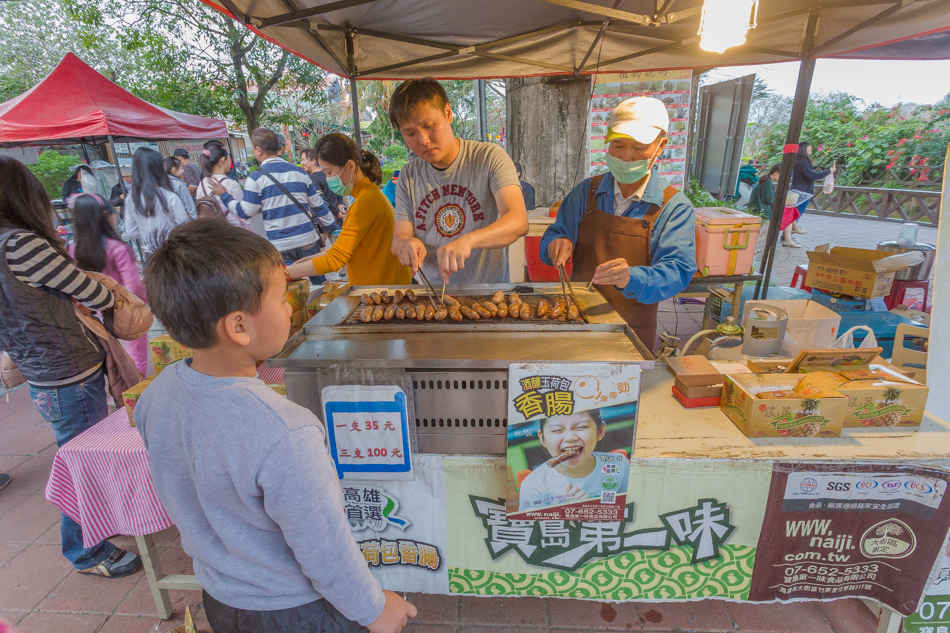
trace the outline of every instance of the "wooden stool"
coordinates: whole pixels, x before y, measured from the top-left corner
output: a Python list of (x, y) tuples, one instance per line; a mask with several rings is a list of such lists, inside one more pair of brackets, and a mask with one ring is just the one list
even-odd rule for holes
[[(790, 287), (795, 288), (800, 288), (807, 292), (811, 292), (812, 288), (805, 286), (805, 280), (807, 276), (808, 264), (803, 264), (796, 267), (791, 280)], [(795, 284), (800, 283), (800, 286)]]
[(923, 292), (923, 312), (929, 312), (928, 299), (930, 284), (929, 280), (918, 281), (900, 280), (894, 280), (892, 289), (888, 297), (885, 298), (885, 303), (889, 311), (899, 305), (903, 305), (908, 290), (913, 289), (921, 289)]

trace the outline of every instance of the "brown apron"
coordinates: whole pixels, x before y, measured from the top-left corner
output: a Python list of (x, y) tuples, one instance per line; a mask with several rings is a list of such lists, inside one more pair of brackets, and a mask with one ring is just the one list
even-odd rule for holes
[[(613, 259), (624, 258), (631, 267), (651, 265), (650, 238), (654, 223), (663, 207), (654, 204), (643, 218), (628, 218), (601, 211), (596, 207), (596, 192), (603, 176), (595, 176), (590, 182), (586, 209), (579, 230), (573, 253), (573, 267), (570, 280), (587, 283), (592, 279), (597, 266)], [(652, 352), (655, 348), (658, 304), (644, 304), (624, 296), (615, 286), (597, 285), (598, 289), (637, 335), (646, 348)]]

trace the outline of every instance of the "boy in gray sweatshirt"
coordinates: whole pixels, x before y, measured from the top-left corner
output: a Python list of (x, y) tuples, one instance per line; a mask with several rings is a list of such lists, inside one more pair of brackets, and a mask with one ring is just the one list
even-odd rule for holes
[(280, 352), (289, 335), (291, 309), (286, 299), (286, 279), (281, 256), (266, 239), (210, 217), (177, 227), (153, 254), (146, 269), (145, 284), (155, 314), (175, 340), (193, 349), (193, 357), (168, 366), (151, 384), (135, 407), (134, 420), (147, 448), (150, 470), (158, 496), (181, 534), (183, 548), (194, 559), (194, 570), (204, 590), (204, 605), (214, 633), (286, 632), (304, 631), (397, 633), (417, 609), (391, 591), (383, 591), (371, 574), (345, 520), (339, 481), (325, 446), (323, 425), (310, 411), (278, 395), (256, 377), (256, 362)]

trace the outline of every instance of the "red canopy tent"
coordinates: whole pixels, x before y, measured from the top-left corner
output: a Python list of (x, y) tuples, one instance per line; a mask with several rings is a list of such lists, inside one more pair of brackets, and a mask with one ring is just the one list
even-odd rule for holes
[(28, 91), (0, 105), (0, 145), (10, 146), (48, 144), (52, 142), (72, 142), (99, 144), (115, 140), (144, 140), (210, 138), (228, 138), (227, 124), (222, 120), (175, 112), (146, 102), (107, 79), (72, 53), (68, 53), (46, 78)]

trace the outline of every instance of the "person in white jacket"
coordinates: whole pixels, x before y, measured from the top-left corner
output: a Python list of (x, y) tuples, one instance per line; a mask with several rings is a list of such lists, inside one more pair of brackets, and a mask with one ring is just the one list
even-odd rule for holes
[(214, 194), (213, 185), (215, 181), (221, 184), (234, 200), (243, 200), (243, 191), (239, 183), (226, 176), (232, 166), (232, 160), (224, 146), (219, 141), (209, 141), (205, 146), (199, 158), (199, 163), (203, 177), (197, 188), (196, 198), (211, 197), (215, 198), (222, 213), (231, 225), (251, 230), (251, 222), (230, 211), (222, 201), (220, 196)]
[(168, 177), (163, 168), (163, 159), (160, 153), (147, 147), (137, 149), (133, 157), (133, 178), (132, 187), (125, 204), (125, 219), (126, 237), (130, 240), (139, 239), (146, 258), (159, 247), (173, 228), (191, 219), (181, 199), (173, 191)]

